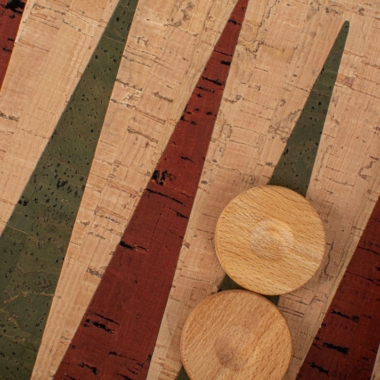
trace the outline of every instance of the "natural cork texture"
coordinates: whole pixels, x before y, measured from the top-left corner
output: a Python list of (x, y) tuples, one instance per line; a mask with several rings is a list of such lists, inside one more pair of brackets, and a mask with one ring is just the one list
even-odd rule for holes
[[(125, 0), (120, 2), (73, 94), (53, 133), (0, 238), (1, 265), (0, 270), (0, 287), (3, 291), (1, 295), (0, 323), (3, 328), (0, 343), (0, 377), (24, 379), (30, 377), (38, 350), (61, 269), (94, 155), (126, 39), (132, 19), (136, 1)], [(123, 21), (118, 19), (124, 14)]]
[(179, 255), (210, 140), (244, 15), (247, 0), (239, 0), (220, 38), (160, 159), (127, 227), (118, 245), (64, 358), (54, 377), (56, 379), (110, 378), (145, 379), (150, 363), (168, 296), (172, 283)]
[(323, 67), (314, 85), (302, 110), (294, 128), (288, 140), (285, 148), (268, 184), (283, 186), (293, 190), (302, 195), (306, 196), (307, 191), (317, 155), (318, 149), (335, 84), (349, 30), (349, 22), (345, 21), (334, 43)]
[[(288, 276), (290, 261), (284, 267), (284, 257), (292, 258), (293, 233), (288, 224), (278, 219), (254, 221), (255, 226), (249, 237), (242, 234), (249, 223), (244, 205), (237, 205), (239, 212), (235, 207), (234, 214), (238, 211), (239, 215), (224, 215), (225, 211), (246, 196), (249, 191), (238, 196), (227, 205), (218, 221), (215, 237), (215, 248), (222, 266), (227, 273), (219, 286), (219, 290), (238, 289), (245, 288), (266, 295), (271, 295), (269, 299), (277, 305), (279, 301), (277, 294), (283, 294), (296, 290), (310, 280), (317, 270), (323, 258), (325, 246), (325, 239), (321, 222), (317, 214), (313, 215), (318, 219), (318, 230), (317, 237), (320, 241), (319, 247), (311, 255), (312, 260), (304, 260), (303, 264), (298, 260), (300, 256), (296, 255), (296, 264), (292, 269), (292, 276)], [(346, 21), (341, 28), (322, 69), (311, 91), (285, 147), (281, 157), (268, 183), (270, 185), (285, 186), (306, 197), (317, 153), (340, 64), (349, 30), (349, 22)], [(281, 209), (280, 214), (293, 220), (293, 211)], [(185, 369), (181, 369), (176, 380), (188, 379)], [(223, 250), (220, 246), (220, 235), (230, 247)], [(272, 208), (274, 202), (264, 202), (265, 207)], [(240, 246), (249, 241), (251, 242), (249, 249)], [(310, 238), (310, 232), (308, 238), (304, 239), (303, 250), (308, 253), (304, 243)], [(235, 249), (235, 242), (243, 249)], [(236, 228), (235, 235), (229, 234)], [(298, 224), (297, 217), (292, 222)], [(262, 246), (266, 242), (267, 247)], [(294, 203), (293, 208), (297, 209)], [(259, 252), (259, 257), (255, 252)]]
[[(321, 71), (310, 93), (284, 149), (281, 157), (268, 183), (270, 185), (284, 186), (295, 191), (305, 197), (306, 195), (319, 146), (327, 113), (329, 106), (349, 29), (349, 23), (345, 22), (340, 31)], [(242, 288), (226, 275), (219, 287), (223, 290), (227, 289)], [(273, 302), (278, 303), (278, 298), (272, 297)]]
[(380, 275), (380, 200), (378, 200), (357, 247), (337, 290), (320, 328), (306, 357), (297, 379), (317, 380), (330, 379), (371, 379), (380, 340), (380, 300), (379, 295)]

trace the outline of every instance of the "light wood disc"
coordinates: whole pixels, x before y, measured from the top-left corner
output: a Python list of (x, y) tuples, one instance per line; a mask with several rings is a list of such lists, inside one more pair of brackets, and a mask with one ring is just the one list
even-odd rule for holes
[(214, 294), (195, 307), (186, 321), (181, 335), (181, 348), (182, 362), (190, 379), (195, 380), (223, 379), (228, 380), (248, 379), (253, 380), (274, 380), (283, 378), (291, 359), (292, 349), (290, 331), (284, 318), (275, 305), (262, 296), (243, 290), (231, 290)]
[(290, 292), (302, 286), (314, 275), (321, 263), (325, 248), (325, 236), (321, 219), (315, 210), (305, 198), (290, 189), (278, 186), (263, 186), (253, 188), (240, 194), (225, 207), (217, 223), (215, 239), (215, 248), (222, 267), (231, 278), (242, 287), (255, 292), (268, 295), (276, 295)]

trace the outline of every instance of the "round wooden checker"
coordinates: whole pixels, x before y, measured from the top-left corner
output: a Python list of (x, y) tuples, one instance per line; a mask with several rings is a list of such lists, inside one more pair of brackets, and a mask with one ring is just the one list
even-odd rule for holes
[(274, 380), (283, 378), (291, 359), (292, 349), (290, 331), (284, 318), (275, 305), (262, 296), (243, 290), (231, 290), (214, 294), (195, 307), (186, 321), (181, 335), (181, 348), (182, 362), (189, 377), (193, 380), (204, 380), (215, 379), (236, 380), (243, 379)]
[(290, 292), (302, 286), (315, 274), (323, 258), (325, 247), (325, 236), (321, 219), (315, 210), (305, 198), (290, 189), (278, 186), (264, 186), (253, 188), (240, 194), (225, 207), (217, 223), (215, 239), (215, 246), (218, 258), (223, 268), (230, 277), (242, 287), (255, 292), (268, 295), (276, 295)]

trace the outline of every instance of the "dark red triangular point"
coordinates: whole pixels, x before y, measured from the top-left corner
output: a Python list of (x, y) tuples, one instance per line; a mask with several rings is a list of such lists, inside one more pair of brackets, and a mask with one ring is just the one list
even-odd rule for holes
[(316, 380), (331, 379), (370, 379), (380, 341), (380, 200), (378, 200), (347, 269), (338, 288), (320, 329), (311, 347), (300, 371), (298, 379)]
[(146, 188), (117, 249), (87, 310), (54, 379), (144, 379), (147, 373), (174, 275), (177, 262), (210, 140), (248, 0), (239, 0), (202, 74), (157, 166), (149, 183)]
[(11, 56), (22, 15), (25, 5), (26, 1), (19, 1), (1, 0), (0, 3), (0, 88), (1, 88), (8, 66)]

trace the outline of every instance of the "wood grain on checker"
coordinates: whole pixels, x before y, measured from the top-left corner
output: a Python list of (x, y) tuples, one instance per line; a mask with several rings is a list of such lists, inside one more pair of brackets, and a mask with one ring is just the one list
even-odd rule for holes
[(269, 295), (276, 295), (288, 293), (304, 285), (314, 274), (320, 265), (325, 250), (325, 235), (322, 223), (318, 215), (309, 202), (299, 194), (289, 189), (278, 186), (262, 186), (250, 189), (240, 194), (229, 203), (223, 211), (218, 221), (215, 233), (215, 249), (222, 267), (233, 280), (244, 288), (260, 294)]
[(372, 373), (371, 380), (379, 380), (380, 378), (380, 351), (378, 350), (376, 358), (374, 367)]
[[(124, 0), (119, 3), (99, 42), (94, 54), (83, 73), (80, 81), (71, 97), (12, 214), (0, 237), (1, 263), (1, 301), (3, 305), (0, 316), (3, 333), (1, 341), (1, 362), (2, 374), (7, 378), (29, 378), (33, 368), (60, 272), (89, 172), (107, 108), (136, 4), (136, 1)], [(118, 18), (118, 13), (124, 15), (123, 19)]]
[[(346, 1), (312, 3), (251, 1), (249, 5), (236, 52), (237, 61), (232, 66), (190, 219), (173, 284), (147, 378), (173, 379), (180, 369), (179, 338), (184, 321), (192, 308), (215, 290), (224, 275), (216, 259), (212, 240), (216, 221), (222, 209), (233, 197), (252, 186), (265, 184), (269, 179), (302, 107), (344, 20), (351, 21), (350, 32), (307, 196), (322, 218), (327, 232), (327, 251), (320, 272), (301, 289), (280, 299), (280, 308), (290, 325), (293, 338), (294, 355), (287, 378), (294, 379), (315, 335), (367, 221), (379, 193), (379, 105), (377, 64), (379, 4), (372, 2), (360, 5)], [(36, 379), (45, 378), (54, 373), (71, 339), (118, 241), (156, 164), (236, 2), (203, 0), (189, 2), (141, 0), (139, 4), (124, 54), (80, 210), (76, 222), (34, 371)], [(115, 5), (114, 1), (81, 2), (67, 0), (59, 2), (29, 0), (27, 4), (22, 25), (0, 96), (0, 111), (19, 120), (1, 119), (1, 128), (7, 131), (6, 153), (0, 163), (0, 193), (1, 227), (5, 225), (54, 127), (88, 60)]]
[[(273, 303), (258, 294), (244, 290), (228, 290), (208, 297), (194, 309), (185, 323), (181, 340), (181, 355), (183, 363), (191, 379), (207, 380), (212, 379), (234, 379), (239, 380), (248, 379), (271, 380), (279, 380), (283, 378), (289, 364), (292, 352), (290, 332), (284, 318)], [(255, 318), (253, 323), (252, 319), (253, 314)]]
[[(319, 75), (311, 90), (303, 109), (288, 139), (280, 159), (269, 181), (271, 185), (282, 185), (287, 187), (269, 186), (254, 187), (240, 194), (231, 201), (222, 212), (218, 220), (215, 233), (215, 247), (218, 258), (224, 270), (233, 277), (235, 282), (227, 274), (220, 285), (219, 290), (237, 289), (241, 288), (235, 281), (244, 284), (245, 288), (262, 293), (280, 293), (279, 291), (273, 292), (273, 287), (285, 282), (292, 281), (296, 278), (290, 270), (283, 271), (287, 265), (283, 260), (293, 247), (293, 243), (302, 241), (301, 235), (293, 239), (294, 228), (289, 228), (291, 223), (296, 226), (303, 225), (307, 230), (312, 224), (312, 218), (306, 216), (307, 224), (301, 222), (307, 212), (301, 205), (291, 204), (274, 189), (289, 195), (310, 206), (304, 198), (307, 192), (322, 133), (340, 65), (349, 29), (349, 22), (345, 21), (341, 28)], [(257, 225), (261, 231), (244, 239), (250, 244), (244, 249), (236, 249), (250, 224), (250, 219), (255, 220), (261, 215), (266, 218)], [(231, 254), (229, 263), (220, 247), (223, 239), (228, 241), (229, 234), (233, 229), (234, 223), (243, 225), (231, 236)], [(322, 259), (325, 248), (325, 239), (321, 221), (318, 220), (319, 228), (312, 227), (317, 237), (318, 229), (321, 237), (318, 264), (313, 268), (317, 269)], [(250, 249), (262, 253), (257, 257), (254, 253), (253, 262), (256, 256), (258, 260), (251, 267), (247, 265), (251, 259)], [(271, 189), (276, 191), (271, 195), (277, 195), (266, 204), (263, 194)], [(251, 193), (251, 206), (236, 207), (243, 199), (248, 200)], [(189, 379), (183, 367), (176, 380), (185, 380)], [(232, 223), (221, 236), (220, 231), (222, 223)], [(277, 211), (270, 215), (275, 205), (280, 208), (289, 207), (288, 211)], [(231, 208), (235, 208), (234, 217), (224, 220)], [(279, 296), (267, 296), (276, 306), (279, 301)], [(238, 271), (233, 271), (233, 262), (237, 263), (244, 262)], [(301, 275), (305, 275), (307, 271), (305, 267), (297, 269)], [(304, 253), (301, 248), (301, 255), (313, 252), (311, 245)], [(271, 246), (270, 250), (266, 246), (262, 252), (260, 243)], [(311, 264), (313, 260), (307, 260), (307, 266)], [(313, 210), (314, 218), (319, 218)], [(280, 249), (276, 247), (280, 240)], [(288, 257), (293, 257), (295, 253), (291, 253)], [(293, 289), (301, 287), (300, 283)], [(252, 202), (258, 194), (256, 202)], [(297, 261), (291, 264), (297, 266)], [(313, 276), (309, 274), (307, 280)], [(287, 218), (288, 222), (283, 223)]]

